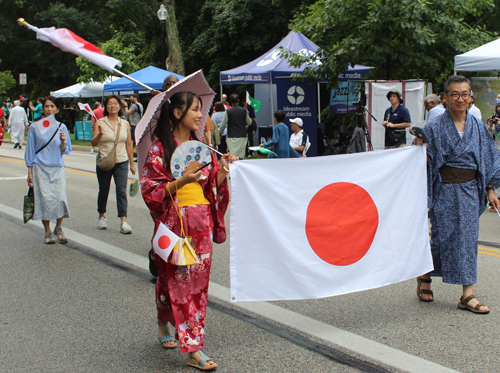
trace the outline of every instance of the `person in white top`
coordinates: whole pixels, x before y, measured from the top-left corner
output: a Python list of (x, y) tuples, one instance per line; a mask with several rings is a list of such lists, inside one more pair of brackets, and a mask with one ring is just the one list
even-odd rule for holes
[(429, 94), (424, 100), (424, 104), (425, 108), (428, 112), (428, 122), (429, 122), (444, 113), (446, 110), (441, 103), (441, 101), (437, 95), (435, 94)]
[(301, 157), (305, 149), (309, 143), (308, 135), (302, 130), (303, 124), (303, 120), (300, 118), (295, 118), (290, 120), (291, 127), (294, 132), (290, 137), (289, 143), (291, 148), (290, 151), (290, 157)]
[(480, 109), (476, 106), (474, 104), (475, 99), (474, 101), (473, 91), (471, 90), (471, 97), (469, 109), (469, 113), (474, 116), (481, 121), (482, 119), (482, 115)]
[(25, 130), (29, 125), (27, 117), (26, 112), (20, 105), (20, 101), (16, 100), (14, 103), (15, 107), (11, 110), (8, 124), (10, 128), (11, 141), (14, 142), (14, 149), (17, 148), (21, 149), (24, 142), (24, 138)]

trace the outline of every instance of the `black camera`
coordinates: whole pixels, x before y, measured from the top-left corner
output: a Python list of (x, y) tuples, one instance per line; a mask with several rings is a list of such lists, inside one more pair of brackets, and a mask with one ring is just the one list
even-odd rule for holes
[(491, 117), (493, 125), (494, 124), (498, 124), (498, 119), (496, 119), (500, 116), (496, 113), (494, 113)]

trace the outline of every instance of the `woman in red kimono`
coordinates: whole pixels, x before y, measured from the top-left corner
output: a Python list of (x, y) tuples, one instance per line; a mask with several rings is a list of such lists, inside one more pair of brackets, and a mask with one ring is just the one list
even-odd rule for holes
[(160, 342), (164, 348), (177, 348), (176, 331), (171, 324), (176, 326), (181, 352), (188, 353), (187, 364), (202, 370), (211, 370), (217, 367), (214, 361), (203, 353), (209, 278), (212, 255), (212, 242), (221, 243), (225, 241), (224, 215), (228, 205), (229, 197), (226, 177), (229, 171), (228, 164), (238, 158), (228, 153), (221, 158), (221, 169), (213, 155), (211, 164), (199, 171), (193, 170), (186, 170), (183, 176), (177, 180), (173, 177), (170, 167), (171, 157), (176, 147), (189, 140), (196, 140), (195, 132), (198, 128), (202, 119), (201, 100), (196, 94), (189, 92), (177, 92), (163, 104), (157, 124), (151, 136), (157, 139), (152, 145), (140, 176), (141, 190), (155, 224), (155, 233), (161, 221), (178, 236), (182, 231), (176, 207), (181, 209), (185, 234), (192, 237), (193, 243), (200, 260), (199, 264), (188, 266), (177, 266), (165, 261), (155, 254), (155, 261), (159, 276), (156, 285), (156, 297)]

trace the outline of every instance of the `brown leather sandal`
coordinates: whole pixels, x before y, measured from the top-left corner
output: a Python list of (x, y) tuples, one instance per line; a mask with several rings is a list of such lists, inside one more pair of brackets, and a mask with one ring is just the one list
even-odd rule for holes
[[(417, 295), (420, 300), (424, 302), (431, 302), (434, 300), (433, 297), (433, 291), (431, 290), (425, 289), (421, 289), (421, 285), (422, 283), (426, 283), (428, 284), (432, 283), (432, 279), (417, 278)], [(432, 298), (431, 299), (427, 299), (422, 296), (423, 294), (427, 294), (432, 296)]]
[(489, 311), (480, 310), (481, 306), (486, 306), (482, 303), (479, 303), (474, 307), (469, 306), (468, 304), (470, 300), (475, 299), (475, 297), (472, 293), (471, 295), (464, 299), (462, 295), (458, 304), (458, 308), (464, 310), (468, 310), (474, 313), (483, 314), (487, 314), (491, 311), (487, 310)]

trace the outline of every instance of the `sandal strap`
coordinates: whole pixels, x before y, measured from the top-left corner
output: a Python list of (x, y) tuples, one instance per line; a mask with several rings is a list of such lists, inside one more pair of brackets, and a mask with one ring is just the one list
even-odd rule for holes
[(480, 310), (480, 307), (485, 305), (482, 303), (478, 303), (474, 308), (474, 309), (479, 310)]
[(468, 305), (468, 302), (473, 299), (475, 299), (475, 298), (474, 294), (472, 294), (464, 299), (463, 296), (461, 297), (460, 302), (464, 305)]
[(209, 357), (204, 354), (203, 350), (197, 350), (199, 351), (189, 352), (189, 357), (194, 360), (197, 360), (191, 355), (196, 352), (198, 352), (199, 353), (201, 357), (199, 361), (198, 359), (198, 365), (201, 367), (205, 367), (205, 365), (208, 361), (212, 361), (216, 362), (211, 358)]
[(421, 282), (421, 283), (425, 283), (428, 284), (432, 283), (432, 279), (417, 278), (417, 280)]
[[(176, 332), (176, 328), (169, 322), (166, 324), (165, 325), (160, 323), (161, 322), (157, 322), (158, 325), (163, 328), (165, 334), (166, 335), (162, 337), (158, 337), (161, 344), (162, 343), (170, 341), (174, 341), (176, 340), (175, 336)], [(173, 332), (173, 334), (169, 334), (168, 330), (168, 326), (170, 326), (170, 327)]]
[(420, 294), (424, 294), (433, 295), (433, 291), (431, 290), (425, 289), (421, 289), (419, 290)]

